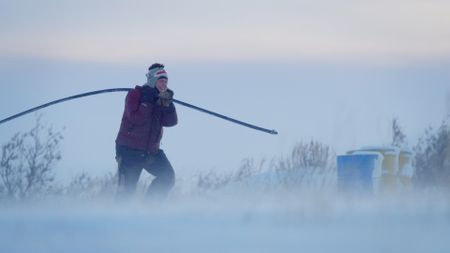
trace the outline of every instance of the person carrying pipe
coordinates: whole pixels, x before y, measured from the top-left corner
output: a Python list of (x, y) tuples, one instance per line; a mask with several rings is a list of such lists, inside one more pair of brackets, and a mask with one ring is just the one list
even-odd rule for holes
[(147, 82), (141, 86), (137, 85), (135, 88), (128, 91), (125, 101), (125, 107), (119, 131), (116, 140), (116, 159), (118, 163), (118, 181), (119, 185), (117, 194), (119, 199), (127, 199), (134, 193), (142, 170), (144, 169), (155, 177), (147, 190), (146, 195), (151, 199), (164, 199), (174, 185), (175, 181), (175, 175), (174, 170), (164, 152), (160, 147), (160, 142), (163, 135), (163, 128), (175, 126), (178, 122), (176, 109), (172, 100), (174, 92), (168, 88), (168, 76), (163, 64), (155, 63), (150, 66), (147, 75)]

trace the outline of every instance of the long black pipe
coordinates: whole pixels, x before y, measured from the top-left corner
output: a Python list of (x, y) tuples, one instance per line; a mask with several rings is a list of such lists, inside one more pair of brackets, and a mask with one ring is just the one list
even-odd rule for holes
[[(35, 107), (17, 114), (11, 116), (0, 121), (0, 125), (6, 122), (22, 116), (29, 113), (39, 110), (52, 105), (66, 101), (88, 96), (97, 95), (97, 94), (115, 92), (128, 92), (132, 88), (114, 88), (112, 89), (107, 89), (99, 90), (91, 92), (84, 93), (60, 99)], [(171, 100), (175, 103), (209, 114), (247, 127), (274, 135), (279, 134), (275, 130), (271, 130), (257, 126), (241, 121), (210, 111), (190, 104), (185, 102), (174, 99)]]

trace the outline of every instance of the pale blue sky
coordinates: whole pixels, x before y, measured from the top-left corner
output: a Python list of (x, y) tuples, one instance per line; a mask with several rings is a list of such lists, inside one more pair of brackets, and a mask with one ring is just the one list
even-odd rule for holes
[[(434, 0), (362, 1), (222, 1), (0, 1), (0, 109), (0, 118), (58, 98), (93, 90), (115, 87), (130, 87), (144, 82), (146, 67), (156, 61), (166, 63), (170, 85), (179, 99), (279, 131), (279, 136), (263, 134), (178, 106), (180, 125), (165, 131), (163, 146), (179, 174), (189, 176), (200, 170), (216, 169), (220, 170), (235, 169), (243, 158), (271, 157), (288, 153), (296, 142), (313, 138), (329, 144), (339, 153), (365, 145), (388, 144), (390, 137), (389, 121), (397, 116), (413, 144), (427, 126), (437, 126), (449, 111), (445, 100), (450, 90), (450, 2)], [(84, 170), (99, 174), (114, 170), (114, 142), (123, 108), (124, 94), (109, 94), (66, 103), (43, 110), (45, 124), (66, 128), (62, 160), (59, 167), (65, 175), (73, 175)], [(6, 142), (14, 132), (27, 130), (33, 125), (33, 115), (0, 125), (0, 143)]]

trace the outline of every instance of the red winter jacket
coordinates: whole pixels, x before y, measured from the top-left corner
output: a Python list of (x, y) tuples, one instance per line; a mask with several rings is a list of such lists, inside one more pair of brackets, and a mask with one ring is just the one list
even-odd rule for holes
[(177, 124), (177, 116), (175, 108), (172, 102), (169, 107), (166, 107), (154, 104), (140, 102), (142, 91), (142, 86), (136, 86), (135, 89), (129, 91), (126, 97), (125, 103), (125, 107), (119, 132), (115, 143), (129, 148), (141, 150), (149, 152), (156, 152), (159, 148), (163, 133), (163, 127), (169, 127)]

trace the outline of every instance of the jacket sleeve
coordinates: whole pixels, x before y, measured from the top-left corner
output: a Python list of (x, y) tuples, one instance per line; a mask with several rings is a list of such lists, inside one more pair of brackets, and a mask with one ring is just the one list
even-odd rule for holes
[(172, 103), (167, 107), (162, 107), (162, 109), (161, 122), (163, 126), (168, 127), (175, 126), (178, 122), (177, 116), (176, 109), (173, 103)]
[(141, 125), (146, 121), (146, 116), (147, 118), (153, 108), (153, 105), (146, 103), (141, 103), (140, 100), (140, 94), (138, 90), (134, 89), (129, 91), (126, 97), (125, 104), (125, 111), (124, 115), (132, 124)]

